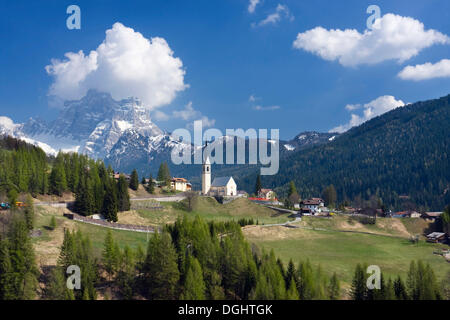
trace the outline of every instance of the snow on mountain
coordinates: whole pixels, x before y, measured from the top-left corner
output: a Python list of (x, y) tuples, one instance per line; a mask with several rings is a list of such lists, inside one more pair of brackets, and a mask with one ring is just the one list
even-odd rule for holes
[[(79, 100), (65, 102), (65, 106), (60, 112), (56, 120), (46, 124), (45, 120), (31, 118), (23, 124), (15, 124), (9, 117), (0, 117), (0, 134), (13, 136), (42, 147), (45, 152), (54, 155), (60, 150), (67, 152), (74, 151), (86, 154), (94, 158), (105, 159), (110, 158), (116, 160), (116, 157), (132, 157), (142, 153), (161, 152), (171, 153), (169, 149), (179, 143), (168, 134), (156, 126), (150, 119), (149, 111), (144, 107), (139, 99), (133, 97), (117, 101), (112, 98), (110, 94), (89, 90), (85, 97)], [(115, 164), (120, 163), (118, 159)]]
[(284, 146), (286, 150), (291, 151), (295, 150), (295, 147), (289, 144), (285, 144)]

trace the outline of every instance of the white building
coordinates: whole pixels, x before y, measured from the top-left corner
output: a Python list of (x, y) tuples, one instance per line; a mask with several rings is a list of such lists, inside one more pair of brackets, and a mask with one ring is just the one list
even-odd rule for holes
[(233, 178), (234, 177), (216, 177), (213, 181), (210, 188), (209, 193), (210, 196), (236, 196), (237, 194), (237, 186)]
[(202, 166), (202, 194), (204, 195), (208, 195), (211, 185), (211, 165), (209, 157), (207, 157)]
[(204, 162), (202, 166), (202, 194), (212, 196), (237, 196), (237, 187), (236, 183), (232, 177), (216, 177), (211, 184), (211, 165), (209, 157), (207, 157)]
[(321, 212), (324, 207), (324, 201), (320, 198), (310, 198), (312, 199), (305, 200), (301, 202), (301, 204), (302, 208), (309, 209), (314, 213), (317, 212)]
[(177, 178), (175, 177), (171, 179), (171, 188), (174, 190), (185, 192), (186, 191), (191, 190), (191, 184), (184, 178)]

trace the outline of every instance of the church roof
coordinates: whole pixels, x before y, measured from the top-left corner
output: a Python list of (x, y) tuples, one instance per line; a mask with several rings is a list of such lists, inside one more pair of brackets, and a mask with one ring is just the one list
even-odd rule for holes
[(211, 186), (214, 187), (223, 187), (227, 185), (230, 179), (232, 179), (232, 177), (230, 176), (228, 177), (218, 177), (214, 178), (214, 179)]
[(207, 156), (204, 162), (204, 164), (208, 165), (212, 164), (210, 162), (209, 156)]

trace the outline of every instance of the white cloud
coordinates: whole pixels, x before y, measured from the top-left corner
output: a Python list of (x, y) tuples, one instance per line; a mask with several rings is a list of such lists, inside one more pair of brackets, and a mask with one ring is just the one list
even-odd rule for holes
[(252, 94), (252, 96), (251, 94), (248, 100), (250, 102), (254, 102), (261, 99), (261, 98), (256, 96)]
[(199, 119), (200, 120), (202, 121), (202, 126), (205, 127), (211, 127), (215, 125), (216, 120), (214, 119), (209, 119), (208, 117), (204, 116)]
[(328, 30), (320, 26), (299, 34), (293, 44), (294, 48), (301, 49), (317, 55), (326, 60), (331, 61), (337, 60), (342, 66), (354, 66), (362, 64), (374, 64), (389, 60), (396, 60), (399, 62), (403, 62), (415, 56), (422, 50), (435, 44), (446, 44), (450, 43), (450, 38), (446, 35), (432, 29), (425, 30), (423, 23), (410, 17), (404, 17), (393, 14), (387, 14), (375, 21), (373, 30), (365, 30), (363, 34), (354, 29), (345, 29), (347, 30), (334, 29)]
[(77, 53), (71, 52), (66, 53), (64, 60), (52, 59), (50, 64), (45, 67), (48, 74), (55, 78), (49, 90), (49, 95), (53, 95), (65, 100), (78, 99), (85, 95), (88, 89), (96, 89), (100, 91), (108, 92), (117, 100), (131, 96), (139, 97), (150, 110), (170, 103), (175, 97), (178, 92), (184, 90), (187, 86), (184, 82), (185, 71), (181, 60), (173, 56), (173, 52), (164, 38), (156, 37), (147, 39), (140, 33), (118, 22), (106, 31), (106, 38), (97, 48), (86, 55), (81, 50)]
[(405, 80), (409, 80), (418, 81), (431, 79), (436, 78), (443, 78), (450, 77), (450, 59), (443, 59), (435, 64), (429, 63), (413, 66), (408, 66), (403, 69), (398, 75), (401, 79)]
[(271, 111), (280, 109), (280, 106), (276, 105), (270, 106), (266, 106), (256, 105), (258, 106), (254, 106), (253, 109), (259, 111)]
[[(200, 111), (194, 109), (192, 100), (185, 105), (184, 109), (178, 110), (173, 111), (170, 115), (159, 110), (155, 110), (152, 114), (155, 120), (162, 121), (166, 121), (172, 119), (181, 119), (185, 121), (195, 120), (194, 119), (203, 121), (203, 127), (210, 127), (214, 125), (216, 120), (208, 118), (207, 116), (203, 116)], [(190, 122), (185, 126), (189, 128), (193, 127), (193, 122)]]
[(166, 121), (170, 119), (170, 116), (167, 114), (159, 110), (157, 110), (152, 113), (153, 118), (158, 121)]
[(257, 5), (260, 3), (260, 0), (250, 0), (249, 3), (248, 8), (248, 12), (250, 13), (254, 13)]
[(270, 14), (264, 19), (257, 23), (253, 23), (251, 27), (259, 27), (264, 26), (270, 24), (275, 24), (279, 22), (283, 17), (291, 21), (294, 20), (294, 17), (290, 12), (289, 8), (285, 5), (278, 4), (274, 12)]
[(173, 116), (176, 118), (180, 118), (186, 121), (192, 119), (201, 115), (200, 112), (196, 111), (192, 106), (192, 102), (189, 102), (185, 107), (183, 110), (177, 111), (173, 111)]
[(360, 115), (353, 113), (351, 115), (351, 119), (347, 124), (341, 125), (330, 130), (329, 132), (337, 132), (341, 133), (346, 131), (355, 126), (358, 126), (363, 123), (375, 117), (399, 107), (406, 105), (402, 100), (396, 100), (394, 96), (385, 95), (387, 96), (382, 96), (370, 102), (365, 104), (347, 105), (345, 109), (350, 110), (363, 109), (363, 113)]

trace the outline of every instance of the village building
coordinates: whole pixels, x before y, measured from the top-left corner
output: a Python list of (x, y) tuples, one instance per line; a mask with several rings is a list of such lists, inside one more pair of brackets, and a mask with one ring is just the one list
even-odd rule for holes
[(237, 185), (232, 176), (226, 177), (218, 177), (214, 178), (213, 182), (211, 184), (211, 165), (209, 157), (206, 158), (202, 166), (202, 194), (210, 196), (237, 196)]
[(303, 200), (301, 203), (302, 210), (303, 209), (310, 209), (312, 213), (321, 212), (322, 208), (324, 208), (324, 200), (323, 200), (320, 198), (309, 198), (311, 199)]
[(213, 181), (210, 188), (209, 193), (210, 196), (236, 196), (237, 194), (237, 186), (233, 178), (234, 177), (228, 176), (230, 177), (216, 177)]
[(434, 221), (439, 218), (442, 214), (442, 212), (426, 212), (422, 215), (422, 219), (423, 217), (424, 219)]
[(392, 217), (395, 218), (419, 218), (423, 215), (415, 211), (401, 211), (403, 212), (398, 212), (392, 213)]
[(118, 180), (121, 174), (122, 175), (124, 176), (126, 181), (129, 182), (131, 180), (131, 176), (127, 174), (118, 172), (114, 172), (113, 177), (116, 180)]
[(246, 197), (248, 197), (248, 193), (246, 191), (242, 190), (238, 190), (237, 192), (237, 196), (242, 197), (248, 198)]
[(275, 193), (272, 189), (264, 189), (264, 188), (259, 191), (257, 196), (260, 198), (269, 199), (275, 199), (276, 196)]
[(427, 235), (427, 242), (437, 243), (441, 243), (445, 242), (446, 236), (446, 234), (444, 233), (438, 232), (434, 232), (432, 233)]
[(185, 192), (191, 190), (191, 184), (184, 178), (179, 178), (173, 177), (171, 180), (171, 187), (173, 190)]

